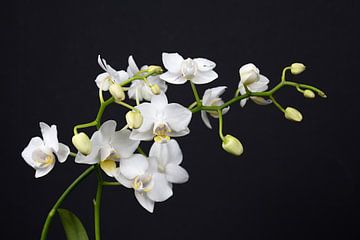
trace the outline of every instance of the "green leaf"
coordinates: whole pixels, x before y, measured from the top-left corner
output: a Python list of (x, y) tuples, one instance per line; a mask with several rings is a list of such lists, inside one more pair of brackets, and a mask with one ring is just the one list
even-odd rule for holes
[(58, 209), (58, 212), (60, 216), (62, 224), (63, 225), (67, 240), (89, 240), (88, 236), (85, 229), (80, 220), (75, 214), (68, 210), (64, 209)]

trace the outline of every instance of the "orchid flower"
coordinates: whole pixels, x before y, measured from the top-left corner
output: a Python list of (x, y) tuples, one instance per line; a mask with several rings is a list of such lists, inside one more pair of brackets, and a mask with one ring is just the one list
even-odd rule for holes
[(50, 172), (53, 168), (55, 164), (55, 155), (60, 163), (63, 163), (67, 158), (70, 152), (69, 147), (63, 144), (58, 142), (56, 125), (52, 125), (51, 127), (45, 123), (41, 122), (39, 123), (42, 134), (43, 140), (39, 137), (33, 137), (30, 141), (27, 147), (23, 150), (22, 155), (26, 163), (35, 169), (35, 177), (38, 178), (44, 176)]
[[(250, 63), (243, 66), (239, 69), (240, 79), (241, 79), (238, 86), (239, 91), (242, 95), (246, 93), (246, 88), (251, 92), (262, 92), (267, 90), (268, 88), (269, 79), (265, 76), (261, 75), (259, 70), (254, 64)], [(267, 100), (262, 97), (253, 96), (249, 98), (254, 101), (256, 103), (260, 105), (266, 105), (272, 103), (272, 101), (271, 100)], [(243, 108), (248, 100), (248, 98), (247, 98), (240, 100), (240, 104)]]
[[(141, 80), (134, 80), (131, 84), (128, 91), (129, 98), (132, 99), (142, 101), (143, 99), (147, 101), (150, 101), (152, 96), (154, 96), (154, 95), (149, 86), (149, 84), (152, 85), (157, 84), (159, 87), (161, 91), (165, 93), (167, 89), (167, 86), (165, 82), (158, 76), (150, 76), (147, 78), (148, 84), (145, 81)], [(134, 76), (138, 71), (139, 73), (139, 69), (134, 60), (132, 56), (129, 56), (128, 61), (129, 67), (128, 65), (127, 72), (129, 76), (130, 77)], [(146, 70), (149, 66), (145, 65), (141, 67), (141, 70)]]
[(172, 187), (172, 183), (183, 183), (187, 181), (189, 177), (185, 169), (179, 166), (182, 160), (182, 153), (178, 144), (175, 140), (171, 140), (166, 143), (159, 143), (155, 142), (151, 148), (149, 158), (139, 154), (136, 154), (131, 158), (120, 161), (120, 165), (114, 177), (123, 185), (128, 188), (133, 188), (136, 198), (141, 205), (150, 212), (153, 212), (155, 202), (161, 202), (166, 200), (173, 195)]
[(98, 57), (98, 63), (100, 66), (105, 72), (100, 74), (96, 77), (95, 81), (99, 89), (103, 90), (104, 91), (108, 91), (110, 86), (115, 83), (120, 83), (128, 79), (129, 77), (128, 73), (123, 70), (117, 71), (110, 66), (110, 65), (106, 63), (106, 60), (101, 58), (99, 54)]
[(143, 122), (140, 128), (134, 129), (131, 133), (130, 138), (136, 140), (151, 140), (153, 139), (158, 142), (167, 141), (172, 137), (177, 137), (187, 135), (190, 131), (188, 128), (192, 115), (191, 111), (179, 104), (175, 103), (169, 103), (165, 94), (162, 93), (159, 95), (152, 96), (151, 103), (143, 103), (135, 107), (141, 112), (143, 118)]
[[(207, 89), (204, 93), (202, 100), (202, 105), (205, 106), (219, 106), (223, 104), (224, 104), (224, 102), (220, 97), (224, 92), (227, 87), (225, 86), (219, 86), (221, 87), (210, 88), (212, 89)], [(204, 123), (208, 128), (212, 129), (207, 113), (209, 113), (211, 117), (217, 118), (219, 117), (217, 111), (206, 111), (202, 110), (201, 113), (201, 117)], [(226, 114), (229, 111), (230, 107), (225, 107), (227, 108), (222, 109), (222, 114)]]
[(89, 155), (86, 156), (79, 152), (77, 154), (75, 160), (76, 163), (93, 164), (100, 163), (100, 166), (104, 171), (107, 175), (112, 177), (116, 168), (116, 162), (120, 161), (123, 159), (130, 158), (140, 143), (140, 141), (134, 140), (129, 139), (130, 134), (130, 130), (124, 129), (116, 132), (116, 121), (110, 120), (103, 123), (99, 130), (94, 133), (91, 138), (92, 145), (92, 149)]
[(218, 75), (213, 69), (216, 65), (215, 63), (207, 59), (203, 58), (197, 58), (193, 59), (189, 58), (185, 59), (177, 53), (162, 53), (162, 60), (165, 67), (168, 71), (160, 75), (160, 78), (164, 80), (169, 83), (176, 84), (183, 84), (189, 80), (196, 84), (204, 84), (209, 83), (216, 79)]

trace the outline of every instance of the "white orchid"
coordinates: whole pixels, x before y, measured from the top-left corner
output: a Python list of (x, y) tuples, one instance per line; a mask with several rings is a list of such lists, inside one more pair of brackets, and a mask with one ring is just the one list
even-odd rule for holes
[(162, 53), (162, 60), (165, 67), (168, 71), (159, 76), (168, 83), (177, 84), (184, 84), (188, 80), (192, 81), (195, 84), (205, 84), (211, 82), (217, 78), (218, 76), (216, 72), (212, 70), (216, 65), (215, 63), (207, 59), (203, 58), (197, 58), (193, 59), (189, 58), (185, 59), (177, 53)]
[(130, 132), (127, 128), (116, 132), (116, 121), (110, 120), (103, 123), (99, 130), (94, 133), (91, 138), (92, 145), (92, 149), (90, 153), (86, 156), (79, 152), (77, 154), (75, 160), (76, 163), (93, 164), (100, 163), (100, 166), (108, 176), (113, 176), (114, 172), (116, 168), (116, 162), (120, 161), (120, 160), (132, 157), (134, 152), (137, 148), (140, 142), (140, 141), (129, 139)]
[(155, 142), (151, 148), (149, 158), (139, 154), (135, 154), (132, 158), (121, 160), (119, 168), (115, 175), (115, 177), (120, 183), (126, 187), (134, 189), (136, 199), (144, 208), (150, 212), (153, 212), (155, 202), (161, 202), (166, 200), (173, 195), (172, 187), (172, 183), (183, 183), (187, 181), (189, 177), (185, 169), (179, 166), (182, 160), (182, 153), (178, 144), (175, 140), (171, 140), (166, 143), (159, 143)]
[(140, 128), (134, 129), (131, 133), (130, 138), (136, 140), (151, 140), (153, 139), (158, 142), (167, 141), (172, 137), (177, 137), (186, 135), (190, 132), (188, 128), (192, 115), (191, 111), (181, 105), (176, 103), (172, 103), (168, 104), (167, 96), (162, 93), (159, 95), (152, 96), (151, 103), (143, 103), (135, 107), (139, 109), (143, 117), (143, 122)]
[[(131, 84), (128, 91), (129, 98), (132, 99), (136, 100), (138, 98), (141, 102), (144, 98), (146, 101), (150, 101), (152, 96), (154, 96), (154, 94), (151, 89), (149, 85), (149, 84), (153, 85), (157, 84), (160, 89), (161, 92), (165, 93), (167, 89), (167, 85), (166, 85), (165, 81), (161, 80), (159, 76), (150, 76), (146, 79), (148, 80), (148, 84), (142, 80), (134, 80)], [(129, 56), (128, 61), (129, 67), (128, 65), (127, 72), (129, 76), (130, 77), (134, 76), (140, 70), (136, 64), (132, 56)], [(141, 67), (141, 70), (146, 70), (149, 66), (145, 65)]]
[[(219, 86), (221, 87), (210, 88), (212, 89), (207, 89), (204, 93), (202, 100), (202, 105), (205, 106), (219, 106), (225, 103), (223, 101), (220, 97), (224, 92), (227, 87), (225, 86)], [(202, 110), (201, 113), (201, 117), (204, 123), (207, 127), (211, 129), (212, 127), (208, 118), (207, 113), (209, 113), (211, 117), (218, 118), (218, 112), (214, 111), (206, 111)], [(225, 114), (229, 111), (230, 107), (225, 107), (227, 108), (222, 109), (222, 114)]]
[(55, 154), (59, 162), (63, 163), (67, 158), (70, 152), (69, 147), (63, 144), (58, 142), (57, 133), (57, 129), (55, 125), (50, 126), (45, 123), (41, 122), (39, 123), (42, 134), (43, 140), (39, 137), (33, 137), (30, 141), (27, 147), (23, 150), (22, 155), (27, 164), (34, 168), (36, 170), (35, 177), (38, 178), (44, 176), (50, 172), (53, 168), (55, 164)]
[[(243, 66), (239, 69), (240, 79), (241, 79), (239, 83), (238, 88), (241, 94), (242, 95), (246, 93), (246, 91), (245, 87), (251, 92), (262, 92), (267, 90), (268, 88), (269, 79), (265, 76), (261, 75), (259, 70), (254, 64), (250, 63)], [(251, 97), (250, 97), (254, 102), (260, 105), (266, 105), (271, 103), (271, 100), (267, 100), (261, 97), (253, 96)], [(243, 108), (248, 100), (248, 98), (247, 98), (240, 100), (240, 104)]]
[(105, 72), (98, 75), (95, 80), (96, 83), (99, 88), (104, 91), (108, 91), (110, 86), (115, 83), (119, 84), (128, 79), (129, 77), (128, 73), (127, 72), (123, 70), (117, 71), (110, 66), (110, 65), (106, 63), (106, 60), (101, 58), (99, 54), (98, 57), (98, 63), (100, 66)]

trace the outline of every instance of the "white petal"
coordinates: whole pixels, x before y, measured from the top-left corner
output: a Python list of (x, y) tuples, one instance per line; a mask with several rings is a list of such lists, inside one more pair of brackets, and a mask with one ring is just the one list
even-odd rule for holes
[(152, 200), (157, 202), (161, 202), (166, 200), (173, 195), (172, 188), (171, 184), (168, 182), (164, 174), (158, 173), (154, 173), (156, 174), (153, 174), (152, 178), (154, 182), (154, 186), (153, 186), (152, 190), (147, 193), (148, 197)]
[(102, 142), (103, 141), (107, 143), (108, 143), (115, 133), (116, 127), (116, 122), (113, 120), (109, 120), (105, 122), (104, 122), (101, 126), (99, 130), (101, 134), (102, 138)]
[(150, 130), (152, 131), (153, 125), (155, 120), (156, 110), (152, 104), (148, 103), (143, 103), (135, 107), (140, 111), (143, 118), (143, 122), (140, 128), (139, 129), (135, 129), (139, 132), (146, 132)]
[(154, 134), (153, 135), (153, 130), (151, 129), (147, 131), (143, 132), (141, 132), (136, 129), (132, 130), (132, 131), (130, 135), (130, 139), (135, 140), (139, 140), (146, 141), (153, 140)]
[(217, 87), (209, 89), (206, 90), (203, 97), (202, 102), (204, 106), (210, 106), (213, 99), (218, 98), (224, 93), (227, 87), (225, 86), (220, 86), (218, 87)]
[(21, 154), (26, 163), (32, 167), (34, 167), (34, 162), (32, 156), (33, 151), (36, 149), (43, 148), (44, 146), (43, 140), (39, 137), (33, 137), (30, 141), (29, 143), (22, 152)]
[(244, 107), (246, 103), (248, 100), (248, 98), (244, 98), (246, 99), (242, 99), (240, 102), (241, 107)]
[(124, 186), (128, 188), (132, 188), (132, 180), (130, 180), (124, 177), (120, 172), (120, 168), (117, 168), (114, 173), (114, 176), (117, 181)]
[(168, 71), (160, 75), (160, 78), (169, 83), (174, 84), (184, 84), (187, 80), (180, 74), (182, 73), (172, 73)]
[(173, 73), (179, 73), (181, 70), (181, 65), (184, 60), (182, 56), (177, 53), (162, 53), (162, 60), (164, 65), (167, 70)]
[(170, 163), (176, 164), (180, 164), (182, 161), (183, 157), (181, 149), (179, 145), (176, 140), (172, 139), (169, 142), (165, 143), (160, 143), (154, 142), (149, 152), (149, 157), (153, 157), (157, 159), (157, 161), (163, 165)]
[(266, 99), (262, 97), (258, 97), (254, 96), (253, 97), (249, 97), (257, 104), (262, 105), (267, 105), (272, 103), (273, 102), (269, 99)]
[(121, 83), (125, 81), (129, 78), (129, 74), (125, 71), (123, 70), (121, 70), (117, 72), (117, 77), (114, 79), (116, 83), (120, 84)]
[(108, 73), (102, 73), (98, 75), (95, 80), (96, 84), (98, 87), (98, 88), (103, 90), (104, 91), (108, 91), (108, 90), (110, 86), (111, 81), (109, 80), (110, 76)]
[(134, 60), (132, 55), (130, 55), (128, 59), (128, 65), (129, 65), (127, 69), (127, 71), (130, 76), (131, 77), (136, 74), (139, 70), (139, 69)]
[(148, 77), (148, 79), (149, 83), (153, 84), (157, 84), (160, 87), (161, 91), (165, 93), (167, 90), (167, 85), (165, 81), (163, 80), (158, 76), (152, 76)]
[(141, 80), (133, 80), (131, 84), (128, 91), (128, 95), (130, 99), (136, 100), (136, 91), (138, 91), (138, 95), (139, 101), (142, 101), (143, 99), (141, 95), (142, 94), (139, 94), (140, 89), (141, 89), (143, 85), (144, 87), (144, 82)]
[(104, 143), (100, 148), (100, 161), (106, 160), (113, 152), (113, 149), (111, 145), (106, 143)]
[(154, 107), (158, 110), (162, 110), (166, 105), (167, 107), (168, 101), (166, 95), (163, 93), (161, 93), (161, 94), (153, 96), (151, 99), (151, 104), (154, 109)]
[(55, 165), (55, 161), (47, 167), (45, 168), (40, 168), (36, 169), (35, 176), (35, 178), (39, 178), (44, 176), (48, 174), (54, 167)]
[(59, 162), (61, 163), (65, 162), (70, 152), (70, 151), (69, 147), (61, 143), (59, 143), (59, 148), (57, 152), (55, 152), (56, 155)]
[(214, 71), (208, 71), (204, 72), (197, 72), (197, 73), (193, 79), (191, 81), (196, 84), (206, 84), (211, 82), (217, 78), (218, 78), (218, 74)]
[(203, 71), (208, 71), (212, 70), (216, 66), (215, 62), (209, 60), (204, 58), (196, 58), (193, 60), (197, 63), (198, 69), (198, 70)]
[(223, 109), (222, 108), (222, 113), (223, 115), (227, 113), (230, 109), (230, 106), (227, 107)]
[(187, 127), (191, 120), (192, 116), (192, 114), (190, 110), (176, 103), (171, 103), (166, 106), (163, 111), (164, 116), (164, 120), (168, 123), (171, 129), (175, 131), (181, 131), (187, 128)]
[(212, 127), (208, 117), (206, 111), (201, 111), (201, 117), (205, 125), (210, 129), (212, 129)]
[(135, 191), (135, 196), (138, 201), (143, 208), (144, 208), (151, 213), (153, 213), (154, 207), (154, 201), (148, 198), (146, 193), (142, 192)]
[(111, 144), (115, 149), (117, 153), (118, 154), (119, 154), (121, 158), (127, 158), (131, 156), (135, 151), (139, 145), (141, 141), (129, 139), (131, 138), (130, 137), (131, 131), (127, 129), (122, 129), (124, 130), (117, 131), (114, 136), (112, 140)]
[(189, 177), (189, 176), (186, 170), (180, 166), (175, 164), (168, 164), (166, 167), (165, 171), (167, 180), (170, 182), (175, 183), (184, 183), (188, 181)]
[(77, 163), (84, 164), (95, 164), (100, 162), (100, 154), (99, 150), (100, 150), (98, 146), (97, 145), (93, 145), (92, 150), (90, 154), (86, 156), (78, 152), (75, 158), (75, 162)]
[(41, 122), (39, 123), (42, 134), (44, 140), (45, 146), (51, 148), (54, 152), (58, 151), (59, 145), (58, 139), (57, 136), (57, 129), (55, 125), (50, 126), (43, 122)]
[(189, 128), (185, 128), (187, 129), (184, 129), (180, 131), (173, 131), (169, 133), (168, 132), (168, 136), (173, 137), (179, 137), (184, 136), (190, 133), (190, 132)]
[(121, 159), (120, 162), (120, 173), (125, 177), (129, 179), (133, 179), (137, 176), (140, 176), (144, 174), (147, 169), (149, 165), (148, 161), (147, 161), (146, 157), (140, 154), (135, 154), (129, 158)]

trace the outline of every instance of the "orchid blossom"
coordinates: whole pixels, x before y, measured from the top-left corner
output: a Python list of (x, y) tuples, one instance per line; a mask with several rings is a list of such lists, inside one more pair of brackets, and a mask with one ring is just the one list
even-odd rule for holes
[(207, 59), (203, 58), (195, 58), (193, 59), (189, 58), (185, 59), (177, 53), (162, 53), (162, 60), (165, 67), (168, 71), (159, 76), (160, 78), (169, 83), (174, 84), (183, 84), (189, 80), (196, 84), (206, 84), (211, 82), (215, 80), (219, 75), (213, 70), (217, 64)]
[(43, 140), (39, 137), (33, 137), (30, 141), (28, 145), (23, 151), (21, 155), (24, 159), (26, 163), (35, 169), (35, 177), (37, 178), (42, 177), (48, 174), (52, 170), (55, 165), (55, 155), (60, 163), (65, 162), (70, 152), (69, 147), (63, 144), (58, 142), (57, 133), (57, 129), (56, 125), (50, 126), (43, 122), (39, 123), (42, 134)]

